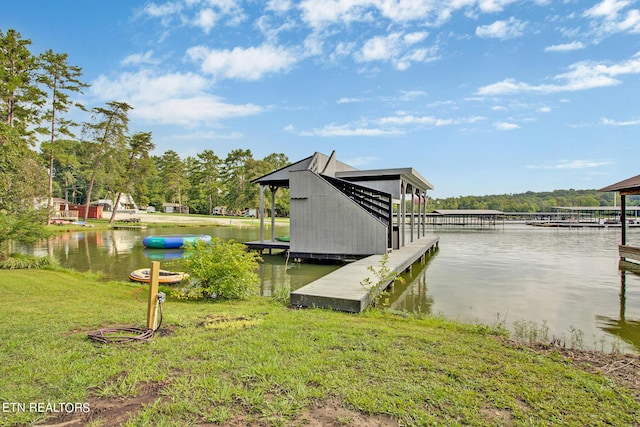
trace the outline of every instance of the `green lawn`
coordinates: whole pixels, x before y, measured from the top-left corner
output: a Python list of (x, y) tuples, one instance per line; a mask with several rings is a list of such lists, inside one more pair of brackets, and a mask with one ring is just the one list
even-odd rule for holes
[[(79, 274), (60, 271), (0, 271), (0, 426), (17, 426), (78, 420), (78, 425), (111, 426), (120, 423), (133, 426), (234, 425), (306, 425), (314, 418), (348, 426), (362, 419), (399, 425), (488, 426), (495, 425), (634, 426), (640, 418), (640, 405), (630, 392), (603, 375), (583, 372), (558, 353), (545, 354), (512, 346), (494, 335), (500, 330), (482, 325), (465, 325), (435, 317), (417, 318), (378, 311), (356, 315), (315, 309), (292, 310), (263, 297), (243, 302), (180, 302), (169, 299), (164, 305), (164, 318), (160, 332), (149, 342), (126, 345), (98, 345), (86, 338), (89, 331), (108, 326), (144, 326), (147, 306), (145, 288), (118, 282), (103, 283)], [(61, 402), (85, 404), (89, 411), (70, 414), (29, 411), (29, 403), (53, 404)], [(11, 402), (24, 404), (27, 410), (22, 411)], [(120, 412), (108, 408), (120, 405)]]

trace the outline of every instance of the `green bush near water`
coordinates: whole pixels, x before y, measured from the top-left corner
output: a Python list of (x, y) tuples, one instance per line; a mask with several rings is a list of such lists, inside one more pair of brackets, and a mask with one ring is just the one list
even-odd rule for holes
[(185, 299), (219, 298), (224, 299), (244, 299), (258, 294), (259, 290), (260, 278), (257, 273), (259, 254), (247, 251), (246, 246), (241, 243), (214, 238), (210, 242), (198, 241), (186, 246), (184, 259), (183, 263), (190, 275), (190, 284), (172, 293), (176, 298)]
[[(84, 275), (62, 271), (0, 270), (0, 401), (5, 402), (88, 402), (94, 417), (88, 425), (101, 426), (112, 425), (106, 407), (144, 395), (143, 390), (157, 389), (146, 401), (136, 403), (124, 426), (179, 426), (200, 424), (286, 426), (308, 425), (309, 414), (326, 404), (336, 405), (361, 417), (386, 417), (403, 426), (447, 425), (484, 426), (523, 425), (597, 426), (601, 425), (634, 426), (640, 418), (640, 405), (631, 392), (603, 375), (584, 372), (558, 354), (545, 355), (524, 347), (514, 347), (495, 336), (504, 332), (485, 325), (468, 325), (430, 316), (398, 316), (378, 309), (358, 315), (321, 310), (292, 310), (261, 296), (242, 301), (197, 302), (169, 300), (165, 303), (162, 328), (152, 341), (128, 346), (96, 345), (87, 338), (88, 331), (115, 325), (145, 326), (147, 287), (118, 282), (99, 282)], [(12, 411), (0, 413), (0, 427), (64, 422), (56, 414)]]

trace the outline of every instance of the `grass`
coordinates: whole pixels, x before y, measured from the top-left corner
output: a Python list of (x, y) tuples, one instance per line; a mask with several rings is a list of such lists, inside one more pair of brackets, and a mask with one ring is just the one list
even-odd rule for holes
[[(559, 354), (542, 354), (525, 347), (514, 347), (497, 338), (504, 330), (483, 325), (462, 324), (435, 317), (398, 316), (378, 309), (358, 315), (320, 310), (291, 310), (265, 296), (242, 302), (195, 303), (167, 300), (161, 332), (150, 342), (125, 346), (93, 344), (87, 337), (87, 332), (106, 326), (122, 325), (143, 327), (146, 314), (146, 296), (139, 286), (117, 282), (103, 283), (74, 272), (9, 270), (0, 272), (0, 402), (88, 402), (95, 413), (89, 425), (114, 425), (114, 419), (103, 418), (108, 412), (95, 410), (106, 402), (125, 402), (149, 396), (126, 415), (122, 423), (128, 426), (171, 426), (213, 424), (288, 426), (308, 424), (308, 413), (330, 401), (350, 410), (334, 420), (348, 426), (353, 416), (386, 417), (406, 426), (439, 425), (499, 426), (508, 425), (563, 425), (567, 426), (638, 425), (640, 404), (629, 391), (603, 375), (581, 371)], [(58, 414), (0, 410), (0, 426), (20, 426), (55, 421)]]

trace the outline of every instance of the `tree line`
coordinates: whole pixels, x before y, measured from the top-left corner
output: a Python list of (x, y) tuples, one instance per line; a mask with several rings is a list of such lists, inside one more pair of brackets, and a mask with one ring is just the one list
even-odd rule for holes
[[(535, 192), (529, 191), (524, 193), (514, 194), (476, 196), (463, 196), (429, 200), (428, 210), (447, 209), (482, 209), (497, 210), (505, 212), (551, 212), (557, 207), (586, 207), (619, 205), (619, 196), (615, 193), (609, 192), (603, 193), (594, 189), (582, 190), (570, 189), (566, 190), (556, 190), (548, 192)], [(636, 196), (627, 197), (627, 205), (636, 206), (640, 205), (640, 197)], [(614, 202), (614, 196), (618, 198)]]

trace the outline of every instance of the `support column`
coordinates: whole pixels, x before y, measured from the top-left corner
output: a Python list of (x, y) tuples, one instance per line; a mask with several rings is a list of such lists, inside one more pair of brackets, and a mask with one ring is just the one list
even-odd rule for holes
[(621, 243), (622, 245), (626, 245), (627, 238), (626, 237), (627, 233), (626, 218), (626, 195), (625, 195), (621, 193), (621, 202), (620, 206), (621, 210), (621, 214), (620, 218), (621, 224)]
[(275, 194), (278, 188), (278, 187), (274, 186), (270, 186), (269, 188), (271, 193), (271, 242), (275, 241)]
[(414, 238), (415, 216), (415, 191), (413, 186), (408, 184), (408, 188), (410, 188), (411, 200), (410, 205), (411, 209), (410, 226), (410, 242), (414, 242)]
[(260, 220), (260, 243), (264, 243), (264, 193), (265, 187), (264, 185), (260, 185), (260, 194), (259, 192), (260, 200), (259, 214)]
[(400, 247), (405, 246), (405, 232), (406, 214), (406, 210), (405, 195), (406, 189), (404, 181), (401, 181), (401, 189), (400, 212), (400, 226), (399, 230), (400, 236), (399, 235)]
[(422, 237), (425, 237), (425, 231), (426, 211), (426, 191), (422, 192), (421, 192), (420, 196), (421, 206), (421, 213), (420, 222), (422, 226)]

